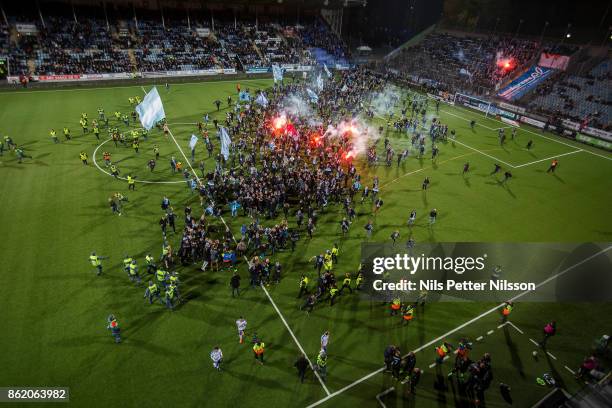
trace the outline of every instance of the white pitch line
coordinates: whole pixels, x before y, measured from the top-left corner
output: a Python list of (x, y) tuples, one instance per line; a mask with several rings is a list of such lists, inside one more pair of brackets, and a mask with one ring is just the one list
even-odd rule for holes
[[(111, 173), (107, 171), (100, 167), (101, 166), (97, 163), (96, 156), (97, 152), (100, 147), (112, 139), (109, 138), (97, 146), (94, 150), (92, 157), (95, 166), (101, 171), (109, 176), (114, 177)], [(185, 181), (154, 181), (142, 180), (134, 179), (134, 181), (138, 183), (151, 184), (174, 184), (185, 183)], [(117, 178), (126, 181), (128, 180), (125, 177), (118, 176)]]
[(499, 329), (503, 327), (509, 323), (510, 322), (505, 322), (497, 326), (497, 329)]
[(483, 338), (483, 336), (480, 336), (476, 338), (476, 341), (481, 341)]
[(381, 399), (381, 397), (382, 397), (386, 395), (395, 390), (394, 386), (376, 395), (376, 398), (382, 408), (387, 408), (386, 403), (385, 405)]
[[(520, 129), (525, 132), (566, 146), (571, 147), (575, 149), (577, 146), (570, 144), (564, 142), (551, 137), (546, 136), (542, 134), (535, 132), (525, 128)], [(496, 119), (479, 114), (457, 105), (451, 105), (454, 107), (461, 110), (464, 110), (469, 113), (474, 114), (499, 123), (504, 123)], [(607, 160), (612, 160), (612, 156), (606, 156), (599, 154), (587, 149), (584, 149), (585, 152)], [(451, 115), (467, 121), (469, 120), (458, 115), (451, 113), (447, 111), (442, 111)], [(484, 127), (488, 129), (493, 130), (493, 128), (477, 123), (476, 125)]]
[(574, 375), (576, 374), (574, 370), (573, 370), (567, 366), (565, 364), (564, 368)]
[(490, 335), (494, 333), (494, 330), (489, 330), (487, 333), (487, 335)]
[(514, 324), (510, 321), (506, 322), (521, 334), (523, 334), (525, 333)]
[[(536, 285), (534, 289), (529, 289), (522, 292), (510, 299), (508, 301), (513, 302), (540, 287), (554, 280), (586, 262), (612, 249), (612, 245), (611, 245), (586, 258), (579, 262), (559, 272)], [(412, 352), (417, 353), (439, 341), (488, 315), (498, 310), (506, 304), (505, 302), (486, 311), (442, 335), (419, 347)], [(317, 406), (378, 374), (384, 371), (385, 367), (384, 367), (372, 372), (348, 385), (317, 401), (309, 405), (307, 408), (311, 408)], [(539, 344), (533, 340), (529, 339), (537, 345)]]
[[(428, 169), (430, 169), (434, 166), (430, 167), (425, 167), (414, 170), (404, 174), (386, 183), (381, 186), (380, 187), (381, 190), (385, 187), (396, 182), (402, 178)], [(466, 153), (461, 155), (455, 156), (437, 163), (438, 166), (447, 162), (451, 161), (467, 156), (474, 154), (472, 153)]]
[(429, 365), (429, 367), (430, 369), (435, 367), (436, 363), (433, 363)]
[(457, 140), (454, 140), (454, 142), (464, 146), (479, 153), (488, 157), (496, 161), (504, 164), (509, 167), (515, 168), (515, 166), (502, 160), (498, 158), (488, 154), (478, 149), (472, 147), (464, 143)]
[[(311, 368), (321, 384), (328, 396), (331, 395), (323, 380), (315, 369), (313, 364), (307, 355), (304, 349), (290, 327), (263, 284), (261, 286), (269, 300), (296, 344), (307, 360)], [(198, 182), (201, 183), (201, 181), (184, 152), (171, 131), (167, 125), (168, 132), (188, 165), (191, 169)], [(225, 227), (229, 229), (228, 225), (222, 216), (219, 217)], [(245, 255), (243, 256), (248, 266), (249, 262)], [(232, 241), (236, 242), (235, 238), (232, 233)]]
[(557, 359), (552, 353), (548, 352), (547, 353), (548, 355), (555, 360), (557, 360)]
[(560, 157), (582, 152), (584, 151), (583, 149), (579, 149), (574, 151), (561, 154), (534, 161), (515, 166), (515, 168), (525, 167), (526, 166), (546, 161)]
[(538, 342), (530, 338), (528, 339), (535, 345), (539, 347), (540, 345)]

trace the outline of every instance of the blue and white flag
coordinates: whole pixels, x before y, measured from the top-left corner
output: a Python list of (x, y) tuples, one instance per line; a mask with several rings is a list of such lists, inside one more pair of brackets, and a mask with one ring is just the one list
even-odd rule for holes
[(318, 90), (323, 90), (324, 86), (323, 78), (322, 77), (320, 73), (319, 74), (317, 78), (317, 87), (320, 89)]
[(330, 78), (332, 77), (332, 74), (328, 68), (326, 64), (324, 64), (324, 69), (329, 79)]
[(247, 101), (246, 102), (250, 101), (250, 96), (249, 92), (245, 91), (241, 91), (239, 94), (239, 99), (242, 103), (243, 102)]
[(267, 107), (268, 103), (268, 101), (263, 92), (262, 91), (256, 99), (255, 102), (260, 105), (264, 107), (264, 108)]
[(274, 82), (281, 82), (283, 79), (283, 73), (282, 68), (278, 65), (272, 65), (272, 67)]
[(139, 115), (140, 120), (142, 125), (146, 130), (150, 130), (158, 122), (166, 117), (161, 99), (155, 86), (153, 89), (147, 94), (142, 102), (136, 106), (136, 111)]
[(225, 159), (226, 160), (228, 160), (231, 141), (230, 137), (225, 127), (221, 127), (221, 153)]
[(192, 134), (191, 137), (189, 144), (190, 149), (193, 150), (195, 149), (196, 144), (198, 140), (198, 137), (196, 135)]
[(318, 96), (315, 92), (308, 88), (307, 89), (307, 93), (311, 101), (311, 102), (316, 103), (318, 102)]

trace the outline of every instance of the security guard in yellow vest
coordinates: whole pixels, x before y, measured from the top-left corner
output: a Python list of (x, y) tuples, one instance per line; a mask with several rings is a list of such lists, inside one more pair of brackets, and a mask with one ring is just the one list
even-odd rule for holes
[(363, 283), (364, 278), (362, 273), (360, 272), (357, 277), (356, 280), (356, 290), (361, 290), (361, 287)]
[(321, 350), (318, 356), (316, 361), (317, 365), (317, 371), (318, 371), (322, 381), (326, 382), (327, 373), (326, 369), (327, 361), (327, 355), (325, 351)]
[(126, 254), (124, 255), (123, 264), (125, 272), (129, 275), (130, 267), (131, 264), (133, 260), (129, 255)]
[(339, 250), (338, 246), (335, 242), (334, 245), (332, 249), (331, 250), (331, 255), (333, 263), (338, 263), (338, 260)]
[(69, 128), (65, 127), (64, 126), (63, 131), (64, 135), (66, 139), (67, 140), (71, 140), (71, 136)]
[(129, 272), (128, 272), (130, 280), (133, 282), (136, 282), (140, 287), (141, 281), (141, 279), (138, 272), (137, 261), (133, 259), (130, 264), (129, 267)]
[(300, 279), (299, 285), (300, 289), (299, 291), (298, 298), (301, 298), (302, 294), (304, 293), (308, 294), (308, 286), (309, 280), (307, 276), (303, 275), (302, 275)]
[(135, 189), (135, 178), (130, 175), (127, 176), (128, 190), (134, 191)]
[(167, 273), (167, 272), (161, 269), (157, 269), (156, 274), (157, 283), (164, 287), (164, 289), (167, 285), (166, 281)]
[(110, 167), (111, 175), (115, 177), (116, 178), (118, 178), (119, 172), (119, 171), (115, 164), (111, 164)]
[(166, 307), (172, 310), (174, 309), (175, 287), (171, 285), (166, 288), (165, 295)]
[(49, 133), (54, 143), (59, 143), (59, 139), (57, 138), (57, 134), (55, 130), (53, 129), (51, 129)]
[(339, 293), (339, 290), (336, 285), (335, 285), (330, 288), (329, 298), (330, 300), (330, 306), (333, 306), (336, 299)]
[(145, 258), (146, 263), (147, 267), (147, 273), (152, 274), (154, 274), (156, 270), (156, 266), (154, 260), (154, 258), (149, 254), (147, 254)]
[(83, 165), (88, 165), (88, 157), (87, 153), (86, 153), (82, 151), (79, 155), (81, 162), (82, 160)]
[(342, 294), (344, 289), (347, 288), (352, 295), (353, 291), (351, 287), (351, 278), (350, 273), (346, 273), (344, 278), (342, 286), (339, 292)]
[(99, 256), (94, 252), (93, 251), (89, 257), (89, 260), (91, 264), (97, 271), (97, 275), (101, 275), (103, 270), (103, 268), (101, 262), (102, 259), (106, 259), (108, 258), (103, 256)]
[(150, 280), (148, 283), (148, 286), (145, 292), (144, 297), (149, 299), (149, 303), (152, 304), (154, 299), (155, 298), (156, 298), (163, 304), (161, 297), (159, 288), (157, 284)]

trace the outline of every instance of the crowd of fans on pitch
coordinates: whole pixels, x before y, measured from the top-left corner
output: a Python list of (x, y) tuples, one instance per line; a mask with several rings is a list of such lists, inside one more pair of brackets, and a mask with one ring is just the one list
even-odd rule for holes
[[(309, 49), (315, 47), (323, 48), (330, 54), (344, 57), (345, 51), (342, 43), (321, 20), (316, 19), (301, 23), (297, 26), (263, 23), (257, 24), (253, 21), (241, 20), (233, 21), (215, 20), (213, 29), (210, 21), (165, 20), (162, 26), (160, 19), (129, 19), (117, 20), (111, 23), (92, 17), (78, 17), (76, 23), (72, 16), (45, 16), (44, 27), (40, 20), (11, 20), (11, 26), (0, 26), (0, 54), (8, 55), (12, 75), (36, 74), (43, 75), (88, 74), (143, 71), (190, 70), (221, 68), (246, 69), (256, 67), (268, 67), (273, 64), (295, 64), (310, 65), (314, 62)], [(34, 23), (38, 32), (32, 35), (18, 34), (15, 23)]]

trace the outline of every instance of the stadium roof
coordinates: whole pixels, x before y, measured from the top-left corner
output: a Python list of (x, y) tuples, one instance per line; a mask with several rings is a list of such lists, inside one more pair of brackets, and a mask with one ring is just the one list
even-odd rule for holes
[[(127, 5), (131, 7), (133, 5), (139, 8), (157, 9), (160, 2), (163, 7), (174, 8), (181, 8), (185, 7), (190, 8), (204, 8), (208, 5), (243, 5), (248, 6), (263, 5), (276, 5), (299, 6), (305, 8), (328, 8), (351, 7), (365, 7), (369, 0), (161, 0), (152, 2), (144, 0), (104, 0), (108, 4)], [(98, 0), (43, 0), (43, 2), (62, 2), (86, 5), (99, 5), (102, 3)]]

